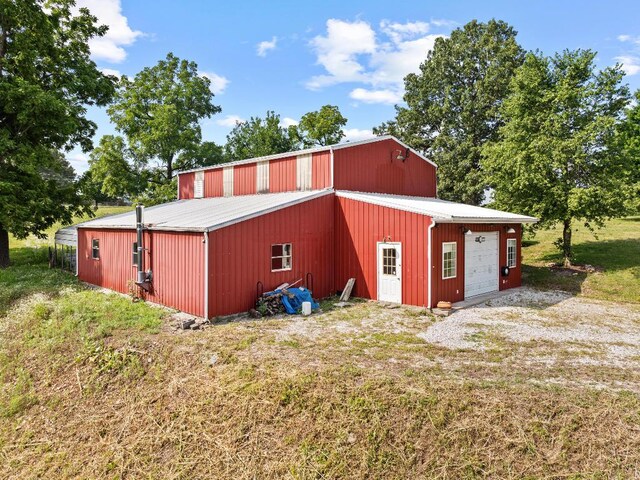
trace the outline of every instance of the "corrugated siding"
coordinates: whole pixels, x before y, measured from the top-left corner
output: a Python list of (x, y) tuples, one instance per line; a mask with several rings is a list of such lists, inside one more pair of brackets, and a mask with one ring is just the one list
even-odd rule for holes
[[(146, 231), (145, 236), (145, 246), (148, 250), (145, 259), (145, 269), (151, 268), (153, 273), (153, 290), (145, 296), (149, 300), (196, 315), (203, 315), (204, 289), (204, 249), (202, 241), (202, 234), (182, 232), (170, 232)], [(78, 277), (83, 281), (124, 293), (128, 293), (130, 281), (134, 281), (136, 277), (136, 267), (132, 265), (132, 245), (136, 238), (135, 230), (92, 230), (78, 228)], [(100, 260), (92, 260), (91, 255), (91, 241), (94, 237), (100, 240)]]
[[(333, 284), (334, 252), (334, 195), (327, 195), (209, 233), (210, 253), (209, 262), (210, 316), (217, 316), (246, 311), (254, 306), (256, 298), (256, 283), (261, 280), (266, 292), (285, 282), (293, 282), (301, 277), (305, 283), (307, 273), (313, 273), (313, 297), (321, 298), (329, 295), (335, 290)], [(292, 243), (292, 271), (271, 272), (271, 244)]]
[(416, 196), (426, 196), (433, 197), (436, 193), (436, 169), (430, 164), (410, 153), (407, 159), (403, 162), (392, 158), (401, 150), (404, 154), (404, 148), (393, 140), (387, 140), (340, 149), (334, 151), (334, 188), (342, 190), (389, 193)]
[(427, 304), (427, 250), (428, 246), (427, 229), (431, 218), (422, 215), (398, 210), (335, 196), (336, 207), (335, 211), (336, 233), (336, 267), (335, 284), (338, 289), (342, 289), (349, 278), (356, 277), (354, 296), (377, 299), (377, 242), (385, 240), (402, 243), (402, 303), (423, 306)]
[(258, 162), (257, 167), (257, 186), (256, 188), (258, 193), (269, 193), (269, 161), (264, 161), (262, 162)]
[(296, 183), (296, 166), (297, 160), (295, 156), (293, 157), (275, 160), (271, 160), (269, 163), (269, 180), (270, 182), (269, 191), (273, 193), (277, 192), (296, 191), (297, 187)]
[(234, 166), (226, 167), (222, 168), (223, 176), (223, 194), (226, 198), (226, 196), (233, 196), (234, 184)]
[(252, 164), (241, 165), (233, 167), (234, 171), (233, 190), (234, 195), (240, 195), (257, 194), (257, 178), (256, 163)]
[(203, 198), (204, 194), (204, 172), (202, 171), (198, 171), (200, 172), (195, 172), (194, 185), (194, 198)]
[(179, 199), (189, 199), (194, 198), (194, 185), (195, 173), (188, 173), (184, 174), (179, 174)]
[(222, 169), (217, 169), (213, 170), (209, 170), (205, 171), (205, 197), (219, 197), (223, 196), (223, 178)]
[[(432, 306), (436, 305), (438, 301), (449, 301), (454, 302), (464, 300), (465, 241), (463, 231), (463, 224), (437, 224), (432, 231), (433, 239), (433, 255)], [(517, 238), (517, 266), (511, 270), (508, 277), (502, 277), (498, 270), (500, 290), (521, 286), (521, 225), (489, 224), (471, 224), (467, 226), (474, 232), (498, 231), (499, 235), (499, 267), (506, 266), (506, 238)], [(457, 242), (457, 273), (456, 278), (442, 280), (442, 242)], [(516, 230), (516, 234), (507, 234), (506, 230), (511, 227)]]
[(323, 189), (331, 186), (331, 155), (329, 151), (324, 152), (312, 153), (312, 167), (313, 171), (312, 178), (312, 189)]
[(297, 190), (303, 191), (311, 189), (312, 185), (312, 154), (306, 154), (297, 156), (296, 172), (297, 182)]

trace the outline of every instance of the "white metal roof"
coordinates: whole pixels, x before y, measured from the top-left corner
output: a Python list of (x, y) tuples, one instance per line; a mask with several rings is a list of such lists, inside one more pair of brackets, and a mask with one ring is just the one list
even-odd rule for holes
[(432, 217), (436, 223), (534, 223), (538, 221), (536, 218), (487, 208), (442, 200), (434, 198), (405, 196), (388, 194), (345, 191), (336, 191), (336, 195), (347, 198), (377, 205), (425, 215)]
[[(209, 231), (217, 229), (319, 197), (332, 193), (331, 189), (321, 190), (263, 194), (181, 200), (146, 208), (144, 212), (145, 229), (156, 230), (181, 231)], [(79, 224), (79, 228), (135, 229), (135, 211), (104, 217)]]
[(341, 149), (390, 139), (394, 140), (405, 148), (407, 148), (413, 153), (423, 160), (437, 168), (437, 165), (422, 154), (391, 135), (384, 135), (373, 138), (359, 141), (349, 142), (345, 142), (328, 146), (324, 146), (295, 151), (287, 152), (265, 156), (246, 159), (229, 162), (193, 169), (181, 171), (177, 174), (192, 173), (190, 172), (209, 170), (253, 163), (257, 162), (273, 160), (312, 153)]
[(60, 229), (55, 233), (54, 238), (54, 243), (60, 245), (77, 246), (77, 230), (75, 226), (69, 226)]

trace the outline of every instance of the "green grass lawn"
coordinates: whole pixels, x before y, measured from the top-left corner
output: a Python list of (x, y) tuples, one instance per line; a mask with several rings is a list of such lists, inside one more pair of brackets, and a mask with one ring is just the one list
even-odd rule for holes
[(640, 302), (640, 217), (629, 217), (609, 221), (604, 228), (596, 232), (597, 238), (586, 228), (579, 228), (574, 231), (573, 238), (575, 258), (574, 264), (589, 264), (603, 271), (591, 274), (576, 272), (559, 272), (548, 267), (550, 263), (561, 262), (561, 256), (558, 250), (554, 247), (553, 242), (561, 236), (561, 230), (557, 228), (550, 230), (541, 230), (532, 237), (525, 237), (523, 244), (523, 284), (545, 289), (561, 289), (589, 297), (614, 301)]

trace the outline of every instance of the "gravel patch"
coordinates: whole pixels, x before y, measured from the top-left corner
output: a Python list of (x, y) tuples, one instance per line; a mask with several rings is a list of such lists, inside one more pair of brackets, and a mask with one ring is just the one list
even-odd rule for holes
[(634, 307), (607, 302), (590, 300), (555, 291), (540, 291), (528, 288), (522, 288), (512, 293), (457, 312), (434, 324), (417, 335), (425, 341), (454, 350), (475, 350), (482, 351), (492, 347), (492, 342), (496, 337), (517, 344), (526, 344), (530, 348), (549, 346), (557, 350), (556, 359), (565, 353), (564, 361), (587, 365), (608, 365), (620, 367), (629, 367), (640, 362), (640, 311)]

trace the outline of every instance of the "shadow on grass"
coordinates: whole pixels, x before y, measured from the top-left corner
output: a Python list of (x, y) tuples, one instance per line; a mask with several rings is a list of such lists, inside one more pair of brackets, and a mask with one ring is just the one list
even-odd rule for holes
[[(605, 272), (632, 269), (640, 266), (640, 239), (629, 239), (598, 241), (597, 240), (579, 243), (574, 246), (574, 258), (573, 263), (578, 264), (587, 264), (603, 268)], [(549, 262), (558, 262), (560, 258), (557, 253), (550, 253), (540, 258), (544, 261)]]
[(35, 248), (15, 248), (10, 251), (11, 264), (8, 268), (0, 269), (0, 315), (4, 314), (12, 304), (23, 298), (36, 293), (57, 294), (62, 287), (78, 285), (77, 279), (73, 274), (56, 269), (50, 269), (48, 265), (48, 254), (46, 248)]
[(587, 279), (587, 274), (583, 272), (558, 271), (545, 266), (522, 265), (522, 285), (545, 290), (561, 290), (575, 295), (581, 292), (583, 282)]

